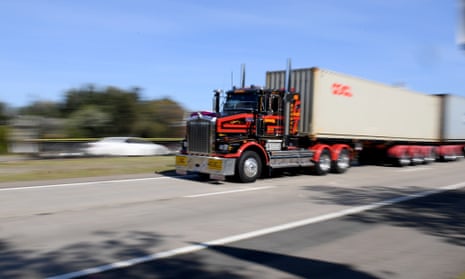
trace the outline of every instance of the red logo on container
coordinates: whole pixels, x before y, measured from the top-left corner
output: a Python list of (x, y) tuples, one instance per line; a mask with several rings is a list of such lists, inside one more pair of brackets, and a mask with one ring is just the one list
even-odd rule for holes
[(332, 94), (346, 97), (353, 97), (352, 91), (350, 86), (338, 83), (333, 83), (332, 86)]

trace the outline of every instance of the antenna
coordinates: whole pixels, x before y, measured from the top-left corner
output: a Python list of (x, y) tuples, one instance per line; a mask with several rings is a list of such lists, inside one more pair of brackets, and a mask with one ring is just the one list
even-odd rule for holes
[(231, 72), (231, 88), (235, 87), (234, 86), (234, 74), (232, 70)]

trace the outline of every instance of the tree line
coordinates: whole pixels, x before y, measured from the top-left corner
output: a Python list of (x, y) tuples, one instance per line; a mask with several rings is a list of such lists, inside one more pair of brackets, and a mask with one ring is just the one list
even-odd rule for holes
[[(23, 115), (37, 116), (46, 119), (54, 119), (59, 121), (59, 129), (45, 129), (41, 137), (50, 137), (95, 138), (109, 136), (132, 136), (152, 138), (157, 137), (182, 137), (184, 133), (182, 122), (185, 112), (182, 106), (169, 98), (165, 98), (153, 100), (142, 100), (141, 95), (141, 89), (136, 87), (127, 90), (111, 86), (99, 88), (93, 85), (89, 85), (80, 88), (70, 89), (65, 92), (63, 101), (57, 102), (50, 102), (38, 101), (17, 110), (16, 114)], [(5, 122), (8, 118), (5, 111), (5, 105), (0, 103), (0, 121)]]

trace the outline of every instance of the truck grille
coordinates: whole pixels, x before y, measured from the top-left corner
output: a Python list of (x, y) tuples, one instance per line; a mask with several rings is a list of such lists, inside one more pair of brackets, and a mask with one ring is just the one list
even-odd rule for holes
[(215, 127), (215, 122), (214, 120), (198, 118), (199, 119), (192, 119), (187, 122), (187, 132), (188, 152), (190, 153), (211, 154), (213, 149), (213, 144), (215, 133), (214, 129)]

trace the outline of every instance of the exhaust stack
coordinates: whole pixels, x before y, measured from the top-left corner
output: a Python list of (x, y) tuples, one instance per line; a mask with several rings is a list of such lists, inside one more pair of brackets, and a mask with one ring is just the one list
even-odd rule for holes
[(241, 64), (241, 88), (245, 88), (245, 64)]
[[(284, 135), (286, 138), (289, 136), (290, 132), (290, 103), (292, 100), (292, 95), (290, 91), (291, 85), (291, 59), (287, 59), (287, 66), (285, 78), (285, 93), (283, 98), (284, 104)], [(286, 147), (287, 145), (287, 139), (286, 140)]]
[(458, 0), (458, 9), (459, 7), (458, 16), (458, 25), (456, 38), (457, 42), (457, 45), (463, 50), (465, 50), (465, 0)]

